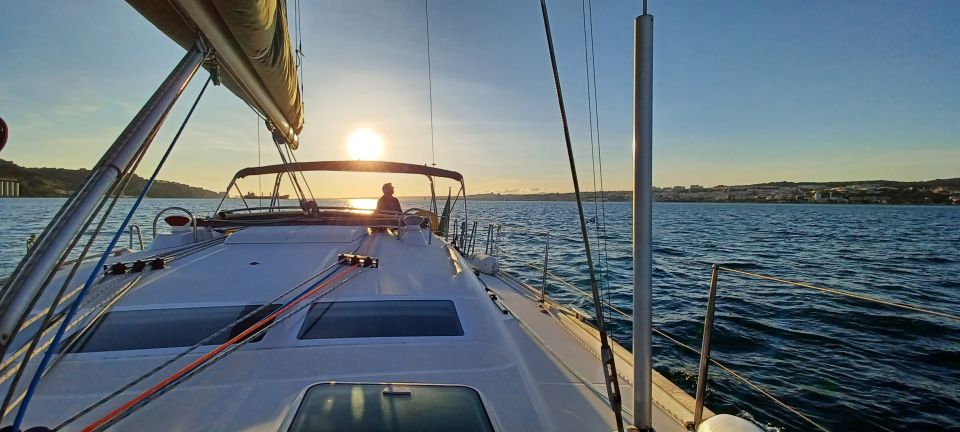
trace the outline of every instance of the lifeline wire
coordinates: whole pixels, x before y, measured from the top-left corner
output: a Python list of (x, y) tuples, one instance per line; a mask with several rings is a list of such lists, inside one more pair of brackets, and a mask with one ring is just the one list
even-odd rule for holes
[(806, 288), (828, 293), (857, 299), (918, 312), (950, 319), (960, 321), (960, 316), (948, 313), (936, 311), (915, 306), (881, 299), (838, 289), (822, 287), (761, 274), (720, 266), (719, 268), (726, 271), (782, 283), (794, 286)]
[[(727, 372), (736, 379), (751, 387), (751, 388), (819, 429), (828, 430), (794, 408), (774, 396), (765, 389), (754, 383), (712, 357), (708, 357), (709, 361)], [(653, 327), (652, 330), (672, 343), (678, 346), (698, 355), (700, 354), (699, 350), (687, 344), (680, 341), (675, 337), (657, 327)], [(574, 294), (582, 296), (586, 298), (591, 298), (590, 294), (580, 289), (571, 283), (547, 271), (547, 275), (569, 288), (568, 291)], [(632, 321), (633, 317), (631, 314), (619, 309), (608, 302), (605, 306), (624, 317), (627, 321)], [(526, 264), (531, 267), (540, 269), (539, 265), (532, 263)], [(509, 276), (516, 282), (516, 279), (509, 275)]]
[[(36, 370), (18, 411), (13, 426), (14, 432), (19, 430), (30, 402), (43, 373), (63, 337), (66, 327), (76, 314), (83, 299), (89, 291), (97, 275), (127, 227), (139, 205), (145, 197), (181, 135), (209, 84), (213, 80), (211, 75), (201, 89), (194, 103), (188, 112), (184, 120), (158, 164), (150, 178), (147, 182), (108, 246), (97, 263), (92, 269), (88, 278), (70, 308)], [(133, 175), (134, 169), (130, 170), (128, 174)], [(147, 152), (145, 147), (142, 153)], [(103, 220), (106, 220), (106, 213)]]

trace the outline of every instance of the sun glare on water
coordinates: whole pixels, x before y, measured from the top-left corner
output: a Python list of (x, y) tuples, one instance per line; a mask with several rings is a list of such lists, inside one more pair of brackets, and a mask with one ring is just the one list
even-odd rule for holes
[(347, 148), (352, 159), (357, 160), (378, 160), (383, 152), (384, 142), (382, 138), (375, 132), (366, 128), (360, 128), (351, 133), (347, 140)]
[(355, 209), (362, 210), (372, 210), (376, 209), (377, 199), (372, 199), (360, 198), (358, 199), (349, 199), (349, 206)]

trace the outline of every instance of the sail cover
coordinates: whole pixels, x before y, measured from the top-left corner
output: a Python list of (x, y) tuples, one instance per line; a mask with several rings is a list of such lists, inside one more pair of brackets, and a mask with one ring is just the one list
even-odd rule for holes
[[(222, 83), (235, 94), (264, 114), (277, 128), (292, 148), (297, 148), (297, 137), (303, 126), (303, 111), (294, 55), (291, 48), (284, 0), (126, 0), (131, 6), (174, 41), (186, 49), (196, 46), (198, 34), (202, 34), (215, 53)], [(208, 70), (214, 66), (207, 64)]]

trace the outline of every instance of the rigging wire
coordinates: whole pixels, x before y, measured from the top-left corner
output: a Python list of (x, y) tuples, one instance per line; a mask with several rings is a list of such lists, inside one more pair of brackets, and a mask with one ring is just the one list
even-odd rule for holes
[[(334, 263), (311, 275), (300, 283), (280, 294), (253, 310), (235, 320), (214, 333), (149, 371), (129, 382), (103, 398), (81, 410), (59, 424), (53, 430), (60, 430), (109, 401), (170, 365), (211, 341), (225, 332), (246, 321), (296, 290), (320, 277), (315, 283), (321, 283), (335, 274), (339, 263)], [(365, 242), (367, 236), (366, 233), (351, 253), (356, 253)]]
[[(85, 247), (74, 261), (71, 271), (58, 292), (50, 308), (45, 313), (44, 321), (36, 334), (34, 334), (17, 370), (0, 407), (0, 419), (11, 411), (13, 406), (20, 402), (28, 394), (24, 392), (16, 401), (11, 402), (27, 363), (35, 356), (34, 352), (45, 331), (44, 325), (51, 325), (52, 320), (50, 314), (62, 297), (64, 291), (88, 253), (107, 220), (107, 216), (111, 213), (117, 201), (124, 191), (132, 178), (133, 173), (145, 154), (145, 149), (140, 149), (136, 154), (130, 170), (115, 180), (112, 187), (103, 197), (92, 214), (87, 218), (81, 231), (72, 241), (57, 263), (56, 268), (60, 267), (69, 254), (82, 238), (83, 235), (109, 200), (110, 204), (87, 241)], [(44, 282), (44, 286), (48, 285), (55, 275), (51, 273)], [(28, 309), (32, 309), (39, 299), (39, 295), (33, 299)], [(22, 330), (22, 324), (18, 324), (18, 332)], [(22, 322), (26, 315), (19, 320)], [(12, 340), (16, 333), (11, 336)]]
[[(259, 116), (258, 114), (258, 119), (255, 123), (257, 128), (257, 139), (258, 161), (258, 167), (262, 167), (261, 150), (261, 132), (260, 127)], [(262, 187), (262, 175), (258, 175), (257, 178), (258, 182), (259, 194), (260, 198), (259, 200), (259, 204), (262, 208), (262, 198), (263, 194)]]
[(434, 117), (433, 108), (432, 83), (432, 66), (430, 42), (429, 11), (429, 0), (424, 0), (425, 10), (426, 36), (426, 46), (428, 73), (428, 84), (429, 106), (430, 126), (431, 150), (432, 166), (436, 166)]
[(304, 110), (304, 84), (303, 61), (302, 35), (301, 14), (301, 10), (300, 0), (295, 0), (295, 22), (296, 42), (297, 46), (295, 52), (296, 67), (299, 74), (300, 106), (302, 113)]
[[(303, 170), (297, 170), (300, 174), (303, 181), (307, 188), (307, 191), (310, 195), (310, 199), (315, 201), (315, 197), (310, 186), (310, 184), (307, 179)], [(295, 164), (299, 164), (299, 161), (297, 159), (293, 150), (286, 146), (286, 149), (289, 157)]]
[[(598, 200), (596, 150), (594, 135), (594, 113), (596, 108), (593, 103), (591, 79), (596, 73), (595, 69), (591, 72), (591, 65), (589, 61), (592, 45), (588, 45), (587, 10), (587, 0), (581, 0), (581, 8), (583, 32), (584, 59), (586, 92), (586, 97), (588, 108), (588, 123), (590, 139), (591, 161), (593, 188), (593, 204), (596, 241), (597, 245), (598, 267), (600, 278), (599, 282), (602, 295), (609, 302), (609, 293), (606, 275), (606, 264), (605, 257), (601, 248), (601, 230), (605, 228), (604, 220), (601, 221)], [(592, 43), (592, 17), (591, 19), (590, 39)], [(607, 311), (607, 319), (611, 319), (612, 315)], [(599, 123), (596, 128), (599, 129)]]
[[(19, 408), (13, 424), (13, 430), (19, 430), (32, 397), (47, 366), (62, 339), (67, 326), (76, 314), (83, 299), (89, 291), (102, 267), (126, 229), (139, 205), (143, 200), (182, 134), (207, 88), (212, 80), (212, 76), (209, 76), (167, 149), (161, 158), (151, 176), (148, 180), (109, 244), (97, 263), (93, 268), (82, 289), (77, 295), (65, 317), (60, 325), (35, 372)], [(104, 214), (101, 222), (101, 226), (105, 223), (115, 204), (123, 192), (123, 188), (119, 188), (110, 206)], [(135, 164), (127, 173), (128, 179), (132, 178), (137, 167), (146, 153), (147, 146), (144, 146), (141, 151)], [(95, 236), (90, 239), (91, 245), (94, 240)]]
[[(177, 371), (124, 404), (83, 428), (84, 432), (102, 430), (127, 416), (163, 394), (168, 390), (208, 367), (260, 335), (280, 322), (313, 303), (309, 301), (295, 309), (293, 308), (307, 299), (314, 297), (319, 298), (325, 296), (354, 276), (351, 276), (359, 270), (361, 274), (365, 268), (355, 267), (347, 267), (344, 271), (338, 274), (338, 278), (318, 281), (279, 308), (230, 339)], [(372, 247), (376, 237), (367, 237), (361, 254), (366, 255)], [(279, 316), (289, 311), (285, 316)]]
[[(607, 244), (607, 232), (605, 202), (605, 192), (602, 157), (602, 151), (601, 130), (599, 116), (599, 108), (597, 84), (597, 74), (592, 11), (592, 0), (587, 0), (587, 7), (589, 26), (590, 53), (592, 76), (592, 84), (593, 110), (596, 138), (596, 151), (598, 171), (600, 185), (599, 190), (599, 203), (600, 211), (598, 227), (598, 246), (601, 250), (601, 280), (604, 285), (606, 301), (610, 302), (610, 291), (608, 273), (609, 268), (607, 260), (609, 256)], [(608, 310), (608, 318), (612, 318), (612, 312)], [(595, 199), (596, 197), (596, 184), (595, 186)]]
[(540, 0), (541, 10), (555, 87), (570, 170), (576, 197), (581, 234), (587, 260), (594, 306), (596, 310), (597, 331), (600, 337), (600, 349), (606, 389), (617, 427), (620, 432), (624, 430), (621, 409), (622, 403), (614, 357), (611, 350), (606, 332), (605, 319), (592, 257), (591, 255), (589, 234), (586, 222), (572, 144), (569, 130), (556, 57), (552, 35), (550, 28), (546, 0)]
[(298, 199), (301, 203), (306, 200), (306, 196), (303, 191), (296, 176), (293, 171), (294, 171), (286, 155), (283, 147), (289, 147), (284, 141), (275, 139), (275, 144), (285, 172), (287, 173)]
[[(49, 313), (61, 300), (66, 288), (91, 248), (94, 240), (106, 222), (106, 215), (100, 221), (75, 261), (68, 276), (55, 297), (54, 302), (44, 314), (44, 320), (36, 334), (31, 337), (30, 344), (19, 363), (0, 407), (0, 420), (22, 399), (13, 402), (13, 396), (16, 392), (20, 380), (25, 370), (26, 364), (35, 356), (34, 352), (48, 325), (53, 321)], [(105, 214), (109, 214), (128, 183), (131, 177), (125, 176), (116, 180), (110, 192), (103, 197), (96, 209), (87, 220), (81, 233), (86, 231), (109, 200), (110, 204)], [(67, 250), (72, 251), (83, 237), (82, 233), (73, 239)], [(134, 167), (139, 163), (142, 153), (140, 153), (134, 163)], [(68, 254), (66, 252), (60, 260), (61, 264)], [(53, 278), (52, 274), (47, 280), (46, 284)], [(20, 331), (24, 330), (22, 325), (18, 325)], [(39, 296), (30, 307), (31, 310)]]
[[(244, 338), (231, 345), (223, 345), (217, 348), (220, 352), (212, 352), (205, 356), (208, 360), (201, 363), (195, 362), (196, 366), (192, 368), (183, 370), (181, 374), (148, 396), (112, 417), (103, 421), (100, 425), (89, 425), (81, 431), (86, 432), (99, 432), (107, 429), (132, 414), (191, 378), (207, 369), (252, 341), (260, 339), (265, 333), (314, 304), (312, 301), (297, 306), (284, 315), (271, 318), (258, 328), (251, 327), (247, 330), (255, 330)], [(339, 281), (323, 293), (317, 294), (316, 300), (321, 299), (337, 288), (361, 274), (365, 272), (368, 268), (359, 268), (352, 274), (347, 273), (345, 278)]]

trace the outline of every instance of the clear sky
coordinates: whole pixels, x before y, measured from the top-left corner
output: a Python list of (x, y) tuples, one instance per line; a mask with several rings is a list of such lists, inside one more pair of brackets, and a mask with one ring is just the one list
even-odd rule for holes
[[(960, 176), (960, 0), (745, 1), (651, 0), (650, 11), (655, 17), (655, 186), (737, 184), (782, 180), (805, 181), (874, 179), (917, 180)], [(24, 166), (91, 167), (184, 52), (123, 1), (0, 1), (0, 115), (12, 126), (11, 140), (0, 156)], [(537, 0), (430, 1), (437, 166), (462, 171), (472, 192), (570, 191), (571, 185)], [(347, 159), (346, 137), (363, 126), (379, 133), (385, 142), (384, 159), (429, 164), (431, 156), (423, 0), (303, 0), (306, 123), (299, 160)], [(599, 131), (606, 190), (631, 188), (632, 26), (641, 1), (593, 0), (599, 110)], [(253, 113), (223, 88), (212, 88), (160, 177), (220, 190), (238, 168), (258, 164), (257, 130), (262, 128)], [(548, 1), (581, 179), (592, 188), (581, 0)], [(198, 78), (172, 117), (139, 172), (148, 174), (202, 83)], [(376, 195), (341, 186), (335, 190), (320, 185), (317, 196)], [(277, 159), (264, 131), (261, 163), (274, 163)]]

